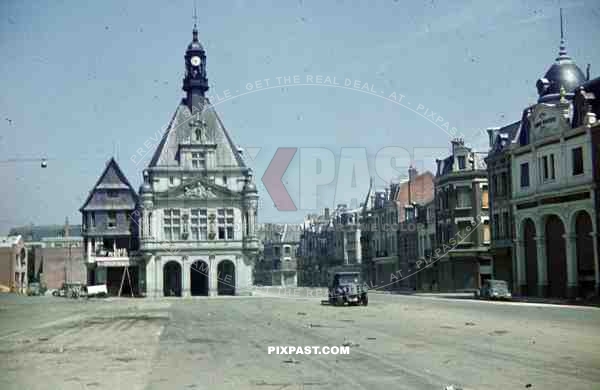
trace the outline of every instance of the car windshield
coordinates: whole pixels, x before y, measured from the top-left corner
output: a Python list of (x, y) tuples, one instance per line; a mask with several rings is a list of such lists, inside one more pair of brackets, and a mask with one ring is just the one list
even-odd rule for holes
[(339, 280), (339, 284), (342, 285), (355, 283), (359, 283), (359, 279), (358, 275), (343, 275), (345, 276), (340, 276)]
[(507, 288), (507, 285), (505, 281), (490, 281), (489, 283), (490, 287), (495, 288)]

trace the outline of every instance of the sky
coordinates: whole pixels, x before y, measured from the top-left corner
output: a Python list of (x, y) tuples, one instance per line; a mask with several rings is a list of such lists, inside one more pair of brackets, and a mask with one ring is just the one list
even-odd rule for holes
[[(247, 160), (255, 172), (261, 200), (258, 222), (301, 222), (304, 215), (341, 203), (356, 204), (362, 201), (373, 175), (379, 188), (391, 180), (401, 180), (411, 162), (420, 170), (434, 170), (436, 158), (444, 158), (449, 152), (451, 137), (462, 134), (466, 142), (485, 153), (488, 141), (485, 129), (518, 121), (523, 108), (537, 100), (535, 81), (545, 73), (557, 56), (560, 37), (559, 6), (565, 10), (567, 50), (583, 71), (590, 62), (592, 78), (600, 74), (600, 52), (596, 50), (600, 29), (600, 3), (594, 0), (558, 1), (403, 1), (241, 0), (197, 1), (199, 38), (206, 50), (211, 99), (234, 141), (254, 155)], [(79, 209), (112, 155), (136, 189), (141, 183), (143, 166), (131, 160), (148, 139), (166, 126), (181, 98), (185, 48), (191, 39), (193, 0), (155, 1), (27, 1), (0, 1), (0, 234), (6, 234), (10, 227), (30, 224), (80, 223)], [(282, 179), (298, 210), (278, 211), (260, 180), (279, 147), (299, 148)], [(392, 174), (380, 174), (376, 157), (383, 148), (404, 148), (411, 156), (392, 160)], [(335, 79), (339, 85), (305, 85), (308, 76)], [(285, 77), (298, 77), (299, 85), (285, 84)], [(41, 158), (48, 159), (48, 168), (40, 168)], [(323, 157), (316, 166), (314, 156)]]

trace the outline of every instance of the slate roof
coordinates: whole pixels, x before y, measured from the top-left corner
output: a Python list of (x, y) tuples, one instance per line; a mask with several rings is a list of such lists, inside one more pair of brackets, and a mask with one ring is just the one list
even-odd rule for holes
[[(52, 237), (54, 238), (64, 236), (65, 225), (27, 225), (29, 226), (24, 226), (12, 228), (8, 234), (12, 236), (17, 235), (21, 235), (25, 241), (43, 241), (44, 238)], [(81, 225), (69, 225), (69, 236), (72, 237), (81, 235)]]
[(499, 129), (494, 132), (494, 138), (492, 148), (489, 154), (497, 153), (507, 149), (514, 139), (516, 138), (521, 126), (521, 121), (517, 121)]
[[(131, 210), (135, 209), (137, 202), (137, 193), (131, 185), (115, 160), (112, 157), (107, 163), (105, 168), (80, 210), (81, 211), (108, 210)], [(109, 189), (114, 190), (128, 190), (129, 192), (127, 196), (122, 195), (112, 198), (104, 196), (98, 196), (98, 193)]]
[(239, 168), (245, 169), (246, 165), (236, 146), (208, 98), (205, 98), (204, 109), (200, 113), (193, 116), (184, 98), (178, 106), (165, 133), (160, 142), (150, 162), (149, 167), (173, 167), (178, 166), (178, 152), (180, 144), (187, 144), (192, 137), (193, 128), (189, 125), (191, 121), (197, 119), (205, 121), (206, 127), (207, 137), (212, 140), (216, 145), (216, 169)]

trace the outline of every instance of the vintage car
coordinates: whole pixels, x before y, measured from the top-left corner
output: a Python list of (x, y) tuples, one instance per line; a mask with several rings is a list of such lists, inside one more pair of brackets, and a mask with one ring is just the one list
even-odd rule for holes
[(52, 295), (55, 296), (73, 298), (77, 298), (86, 296), (87, 294), (85, 286), (83, 283), (77, 283), (63, 283), (61, 288), (52, 292)]
[(512, 296), (508, 288), (507, 282), (502, 280), (497, 280), (489, 279), (484, 281), (483, 285), (477, 295), (481, 298), (490, 299), (511, 299)]
[(347, 303), (349, 305), (368, 305), (368, 295), (367, 291), (363, 286), (359, 272), (336, 272), (333, 276), (329, 288), (329, 293), (328, 302), (332, 305), (343, 305)]

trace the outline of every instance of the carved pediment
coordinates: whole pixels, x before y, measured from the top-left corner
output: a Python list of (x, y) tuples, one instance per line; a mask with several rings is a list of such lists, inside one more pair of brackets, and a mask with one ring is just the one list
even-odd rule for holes
[(183, 191), (179, 194), (178, 198), (193, 199), (217, 199), (218, 195), (211, 189), (201, 183), (196, 183), (192, 184), (183, 184)]
[(203, 200), (216, 200), (241, 199), (241, 194), (238, 193), (212, 183), (208, 182), (204, 179), (196, 179), (191, 181), (185, 182), (179, 186), (164, 193), (163, 197), (166, 198), (186, 200), (186, 199)]

